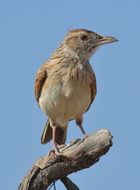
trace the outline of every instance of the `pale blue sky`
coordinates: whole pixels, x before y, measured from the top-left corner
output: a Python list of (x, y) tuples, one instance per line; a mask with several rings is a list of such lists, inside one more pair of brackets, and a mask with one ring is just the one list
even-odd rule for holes
[[(19, 183), (36, 159), (46, 154), (50, 148), (50, 144), (44, 145), (40, 145), (40, 137), (47, 117), (40, 111), (35, 100), (33, 92), (34, 78), (37, 71), (40, 66), (49, 56), (55, 49), (67, 33), (67, 29), (84, 28), (92, 30), (100, 34), (113, 36), (119, 39), (119, 42), (106, 45), (100, 48), (90, 61), (95, 71), (97, 79), (98, 91), (95, 101), (90, 110), (85, 114), (84, 125), (86, 131), (89, 135), (92, 131), (104, 128), (109, 128), (113, 136), (113, 146), (107, 154), (101, 158), (97, 164), (90, 168), (68, 176), (77, 184), (81, 190), (90, 189), (96, 189), (100, 190), (105, 189), (112, 190), (125, 189), (130, 190), (135, 189), (139, 189), (140, 151), (140, 137), (140, 104), (139, 106), (140, 98), (140, 54), (139, 50), (140, 42), (140, 0), (119, 0), (115, 1), (109, 0), (103, 1), (85, 0), (73, 0), (69, 1), (63, 0), (58, 1), (36, 0), (11, 0), (0, 0), (0, 7), (0, 83), (1, 91), (0, 95), (1, 129), (0, 138), (1, 154), (0, 158), (1, 168), (0, 176), (1, 182), (1, 189), (6, 190), (13, 190), (17, 189)], [(75, 138), (81, 137), (81, 133), (72, 121), (68, 131), (67, 142)], [(58, 182), (57, 187), (58, 190), (65, 190), (64, 186)]]

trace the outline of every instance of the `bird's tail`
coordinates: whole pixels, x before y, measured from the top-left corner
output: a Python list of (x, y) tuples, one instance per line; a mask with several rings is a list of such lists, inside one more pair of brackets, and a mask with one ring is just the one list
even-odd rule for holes
[[(50, 123), (48, 119), (45, 125), (45, 127), (42, 134), (41, 139), (41, 143), (44, 144), (48, 143), (52, 138), (52, 126), (51, 128)], [(62, 128), (61, 127), (57, 127), (56, 132), (56, 143), (60, 145), (65, 143), (66, 139), (67, 131), (67, 126)]]

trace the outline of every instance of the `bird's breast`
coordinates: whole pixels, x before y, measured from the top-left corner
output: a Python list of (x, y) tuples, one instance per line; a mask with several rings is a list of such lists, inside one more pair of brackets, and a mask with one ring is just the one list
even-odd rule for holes
[(54, 118), (58, 118), (58, 120), (70, 120), (80, 116), (86, 111), (89, 106), (91, 102), (91, 97), (90, 78), (87, 73), (86, 70), (83, 70), (75, 67), (72, 69), (70, 68), (62, 74), (60, 75), (58, 71), (57, 76), (53, 75), (52, 78), (50, 74), (50, 79), (48, 78), (44, 85), (44, 87), (42, 91), (41, 96), (39, 100), (39, 104), (42, 110), (50, 117)]

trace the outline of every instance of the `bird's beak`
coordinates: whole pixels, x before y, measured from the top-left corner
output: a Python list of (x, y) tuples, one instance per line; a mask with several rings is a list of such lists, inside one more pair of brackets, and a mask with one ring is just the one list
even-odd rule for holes
[(94, 45), (97, 46), (98, 46), (110, 43), (118, 41), (116, 38), (108, 36), (100, 36), (100, 38), (95, 41), (94, 40)]

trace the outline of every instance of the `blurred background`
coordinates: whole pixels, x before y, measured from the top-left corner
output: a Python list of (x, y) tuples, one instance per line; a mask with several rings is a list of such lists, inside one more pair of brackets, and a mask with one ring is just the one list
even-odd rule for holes
[[(67, 29), (83, 28), (88, 29), (103, 35), (110, 35), (119, 39), (119, 42), (106, 45), (100, 48), (92, 58), (90, 62), (96, 74), (98, 92), (95, 100), (89, 111), (85, 114), (84, 121), (84, 127), (88, 135), (94, 131), (104, 128), (108, 128), (113, 136), (113, 146), (107, 154), (101, 158), (99, 162), (92, 167), (73, 174), (68, 176), (79, 186), (80, 190), (91, 189), (96, 189), (100, 190), (105, 189), (112, 190), (125, 189), (130, 190), (139, 188), (139, 168), (140, 155), (139, 142), (140, 124), (139, 120), (140, 116), (140, 54), (139, 50), (140, 42), (140, 1), (136, 0), (123, 0), (114, 1), (110, 0), (102, 1), (100, 0), (96, 1), (90, 0), (82, 1), (78, 0), (64, 1), (44, 0), (40, 1), (34, 0), (26, 0), (22, 1), (16, 0), (1, 0), (0, 3), (0, 102), (1, 127), (0, 138), (1, 154), (0, 158), (1, 168), (1, 172), (0, 176), (1, 182), (1, 189), (12, 190), (16, 190), (21, 180), (32, 165), (38, 158), (46, 154), (51, 149), (51, 144), (43, 145), (40, 144), (40, 136), (47, 118), (39, 109), (34, 97), (34, 79), (37, 71), (41, 64), (45, 62), (56, 48), (67, 33)], [(69, 125), (67, 143), (73, 139), (81, 137), (81, 132), (72, 120)], [(61, 182), (57, 182), (56, 186), (58, 190), (66, 190)]]

